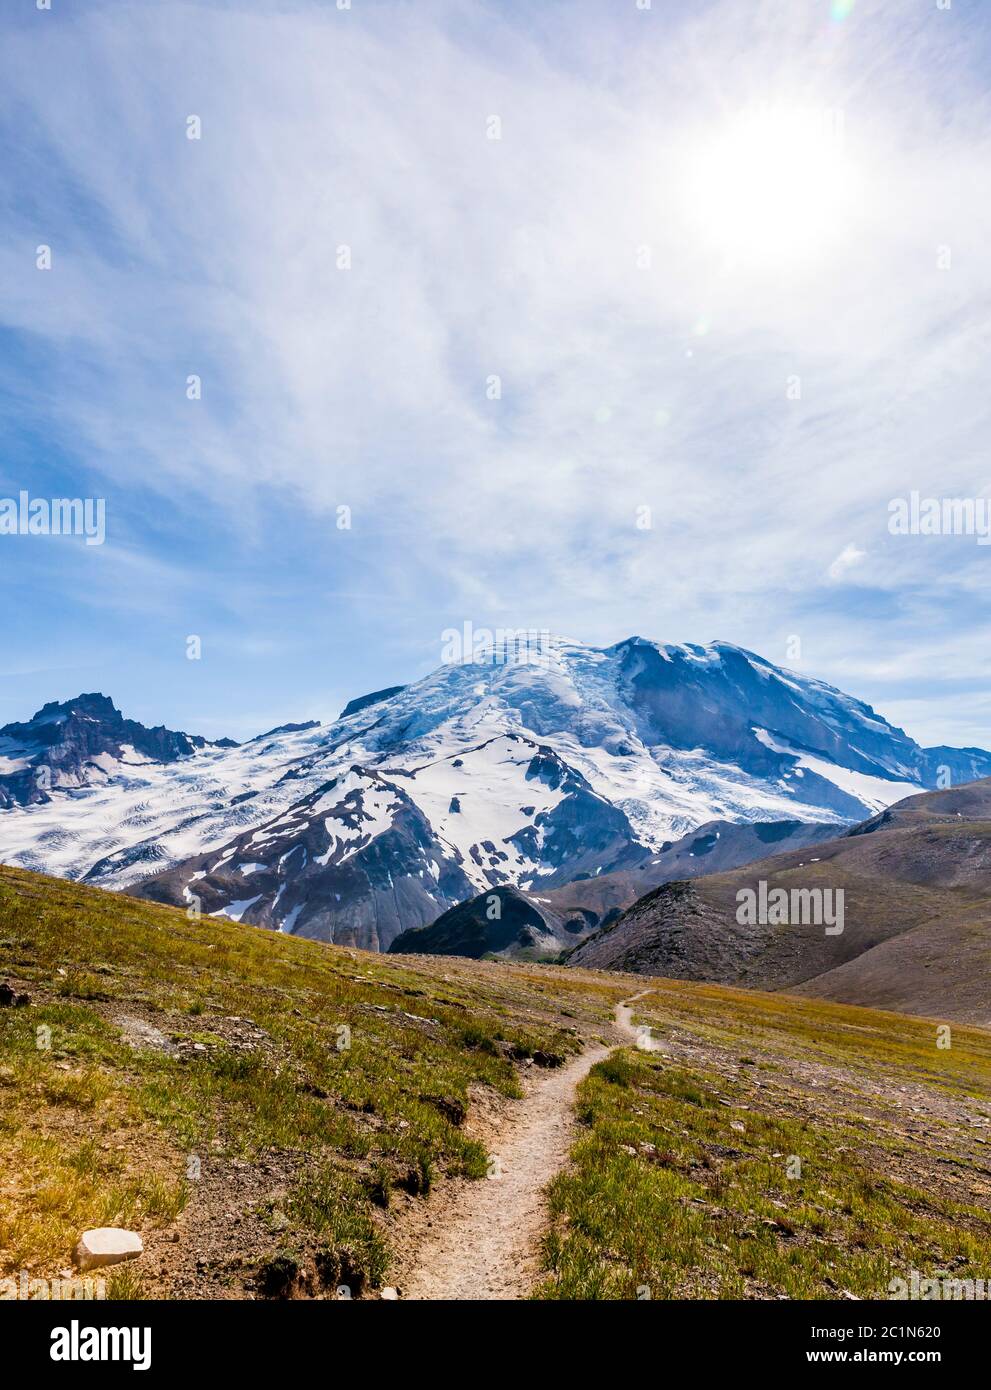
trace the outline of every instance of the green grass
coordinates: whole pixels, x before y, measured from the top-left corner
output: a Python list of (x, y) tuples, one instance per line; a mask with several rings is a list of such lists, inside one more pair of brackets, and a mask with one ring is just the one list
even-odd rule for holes
[(666, 980), (651, 980), (651, 995), (637, 1002), (637, 1018), (653, 1027), (661, 1040), (681, 1027), (691, 1028), (693, 1035), (719, 1046), (737, 1047), (743, 1055), (752, 1040), (771, 1056), (777, 1055), (792, 1064), (797, 1058), (855, 1068), (863, 1077), (899, 1075), (901, 1083), (909, 1080), (956, 1095), (972, 1095), (987, 1100), (991, 1091), (991, 1031), (952, 1023), (950, 1048), (937, 1047), (939, 1021), (793, 996)]
[[(282, 1245), (345, 1247), (354, 1278), (377, 1282), (385, 1273), (388, 1249), (376, 1223), (392, 1189), (422, 1194), (439, 1174), (485, 1175), (488, 1154), (461, 1128), (472, 1087), (481, 1086), (511, 1098), (521, 1094), (516, 1060), (541, 1051), (563, 1057), (580, 1047), (573, 1017), (606, 1018), (617, 990), (533, 977), (524, 969), (427, 962), (413, 969), (397, 959), (333, 948), (211, 918), (194, 924), (182, 912), (2, 867), (0, 874), (0, 974), (31, 993), (30, 1007), (0, 1010), (0, 1276), (22, 1269), (49, 1274), (64, 1266), (80, 1230), (93, 1225), (120, 1224), (147, 1232), (174, 1224), (197, 1191), (185, 1176), (190, 1153), (219, 1163), (279, 1164), (289, 1174)], [(168, 1039), (173, 1051), (129, 1045), (126, 1018), (150, 1024)], [(246, 1048), (234, 1017), (262, 1032)], [(39, 1047), (39, 1029), (48, 1029), (49, 1047)]]
[[(915, 1268), (927, 1274), (950, 1271), (955, 1278), (987, 1278), (991, 1265), (991, 1152), (967, 1126), (973, 1098), (991, 1099), (991, 1036), (976, 1029), (955, 1028), (952, 1049), (937, 1050), (935, 1022), (803, 1000), (658, 980), (653, 994), (637, 1003), (638, 1021), (651, 1024), (655, 1042), (668, 1056), (628, 1048), (595, 1067), (578, 1092), (582, 1135), (551, 1192), (552, 1225), (544, 1244), (544, 1278), (536, 1296), (546, 1299), (723, 1298), (884, 1298), (889, 1280)], [(925, 1122), (914, 1122), (910, 1100), (934, 1097), (938, 1111)], [(946, 1164), (962, 1176), (961, 1201), (951, 1197)]]
[[(580, 1049), (580, 1035), (603, 1036), (615, 1002), (637, 988), (630, 980), (536, 965), (383, 956), (326, 946), (220, 920), (191, 921), (180, 911), (0, 867), (0, 976), (32, 996), (28, 1007), (0, 1009), (0, 1278), (20, 1271), (57, 1277), (83, 1228), (112, 1224), (137, 1229), (151, 1252), (176, 1236), (165, 1266), (183, 1254), (189, 1229), (236, 1205), (249, 1233), (210, 1287), (220, 1297), (255, 1290), (258, 1273), (317, 1294), (344, 1283), (357, 1293), (388, 1280), (391, 1223), (449, 1175), (484, 1178), (489, 1156), (466, 1132), (464, 1118), (477, 1093), (517, 1098), (523, 1058), (564, 1058)], [(553, 1184), (541, 1298), (882, 1296), (890, 1272), (986, 1276), (991, 1268), (991, 1151), (965, 1117), (986, 1112), (991, 1089), (991, 1034), (954, 1025), (951, 1049), (937, 1049), (936, 1022), (812, 1001), (680, 982), (643, 980), (654, 992), (634, 1006), (668, 1057), (627, 1048), (596, 1067), (579, 1091), (580, 1136), (571, 1165)], [(111, 1297), (164, 1296), (154, 1258), (112, 1274)], [(141, 1028), (158, 1030), (165, 1046), (139, 1045)], [(802, 1158), (801, 1178), (787, 1176), (792, 1154)], [(923, 1127), (912, 1116), (922, 1100), (931, 1110)], [(211, 1185), (188, 1172), (195, 1155)]]

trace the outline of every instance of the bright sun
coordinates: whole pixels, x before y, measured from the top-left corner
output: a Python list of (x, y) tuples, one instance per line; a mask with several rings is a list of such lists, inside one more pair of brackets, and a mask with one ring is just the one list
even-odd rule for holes
[(842, 238), (851, 234), (858, 198), (858, 179), (845, 151), (842, 112), (770, 108), (743, 115), (695, 148), (689, 160), (689, 215), (698, 236), (711, 248), (736, 263), (794, 266), (820, 260)]

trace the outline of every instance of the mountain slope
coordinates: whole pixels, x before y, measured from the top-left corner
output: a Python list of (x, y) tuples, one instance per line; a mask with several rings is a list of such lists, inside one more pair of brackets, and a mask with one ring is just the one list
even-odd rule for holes
[[(317, 728), (288, 724), (237, 748), (197, 747), (169, 761), (115, 765), (99, 783), (52, 791), (47, 801), (0, 811), (0, 857), (10, 863), (186, 904), (192, 892), (216, 911), (300, 933), (386, 946), (399, 930), (427, 924), (455, 902), (503, 884), (542, 894), (578, 880), (639, 871), (688, 832), (715, 820), (748, 824), (792, 819), (841, 828), (934, 781), (939, 768), (991, 773), (991, 757), (977, 750), (924, 750), (860, 702), (728, 644), (665, 646), (635, 638), (601, 650), (549, 637), (522, 650), (494, 647), (465, 664), (450, 663), (411, 685), (380, 690), (350, 702), (344, 716)], [(244, 878), (241, 864), (261, 865)]]
[(473, 893), (473, 885), (437, 839), (428, 820), (400, 785), (355, 766), (342, 778), (317, 788), (278, 818), (236, 838), (218, 857), (204, 856), (142, 883), (139, 895), (163, 902), (194, 899), (204, 912), (311, 937), (385, 950), (407, 921), (432, 920), (439, 903), (454, 903)]
[[(144, 1295), (179, 1299), (330, 1296), (344, 1283), (358, 1297), (382, 1282), (389, 1255), (390, 1223), (443, 1176), (485, 1178), (487, 1149), (463, 1129), (471, 1094), (482, 1094), (493, 1107), (521, 1094), (520, 1076), (530, 1060), (552, 1068), (580, 1050), (583, 1036), (607, 1021), (618, 988), (569, 979), (549, 980), (453, 962), (444, 971), (289, 938), (220, 920), (189, 921), (181, 911), (15, 870), (0, 869), (0, 983), (15, 980), (22, 1007), (0, 1007), (0, 1281), (22, 1269), (57, 1278), (82, 1228), (120, 1223), (141, 1233), (146, 1253), (136, 1265), (108, 1271), (111, 1297)], [(51, 1048), (36, 1042), (46, 1028)]]
[(527, 892), (513, 888), (492, 888), (450, 909), (429, 926), (406, 929), (388, 948), (395, 952), (463, 955), (475, 958), (490, 954), (526, 959), (555, 959), (594, 931), (612, 922), (645, 891), (660, 883), (702, 874), (717, 866), (728, 868), (754, 860), (772, 843), (783, 849), (817, 843), (828, 834), (827, 826), (797, 822), (734, 824), (717, 820), (704, 825), (633, 868), (592, 876), (580, 875), (564, 886)]
[[(142, 882), (134, 892), (161, 901), (201, 900), (204, 910), (316, 938), (384, 950), (403, 929), (433, 921), (439, 909), (473, 896), (479, 886), (529, 879), (540, 873), (551, 884), (564, 872), (581, 872), (595, 861), (618, 867), (647, 857), (622, 812), (591, 792), (586, 782), (549, 750), (517, 735), (506, 735), (445, 759), (386, 775), (353, 763), (347, 772), (307, 794), (276, 819), (224, 846), (218, 856), (207, 855)], [(525, 796), (530, 804), (513, 808)]]
[[(988, 1024), (991, 1020), (991, 778), (970, 784), (909, 798), (841, 836), (814, 846), (814, 854), (798, 850), (753, 863), (740, 870), (664, 885), (643, 897), (607, 928), (578, 946), (568, 964), (800, 992), (820, 997)], [(842, 931), (826, 931), (827, 919), (805, 910), (804, 894), (843, 894)], [(744, 913), (740, 894), (750, 892), (769, 903), (783, 889), (789, 899), (781, 921), (769, 910), (756, 922)]]
[[(331, 1298), (342, 1284), (357, 1298), (376, 1298), (387, 1284), (403, 1297), (423, 1279), (422, 1235), (445, 1231), (464, 1187), (499, 1188), (485, 1180), (531, 1101), (562, 1076), (569, 1060), (615, 1042), (609, 1021), (631, 982), (606, 974), (515, 964), (375, 955), (286, 937), (219, 919), (190, 922), (181, 911), (15, 870), (0, 868), (0, 978), (21, 1006), (0, 1006), (0, 1297), (19, 1296), (19, 1272), (58, 1279), (81, 1229), (111, 1222), (135, 1230), (145, 1243), (141, 1259), (106, 1271), (109, 1297), (185, 1299)], [(645, 979), (633, 1022), (647, 1031), (642, 1050), (626, 1046), (596, 1067), (581, 1090), (579, 1142), (551, 1189), (542, 1297), (588, 1299), (685, 1298), (884, 1298), (889, 1279), (910, 1269), (984, 1278), (991, 1258), (987, 1146), (991, 1136), (991, 1034), (954, 1027), (952, 1049), (936, 1050), (929, 1022), (804, 999)]]

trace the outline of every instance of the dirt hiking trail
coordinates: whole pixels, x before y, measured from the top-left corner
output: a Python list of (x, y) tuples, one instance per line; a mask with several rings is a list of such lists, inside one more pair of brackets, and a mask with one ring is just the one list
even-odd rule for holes
[(440, 1209), (416, 1251), (414, 1265), (398, 1287), (402, 1300), (514, 1300), (527, 1298), (539, 1275), (539, 1239), (547, 1225), (545, 1187), (567, 1162), (577, 1127), (573, 1111), (576, 1089), (592, 1068), (619, 1045), (627, 1045), (638, 1036), (631, 1021), (632, 1005), (646, 990), (615, 1006), (616, 1045), (589, 1047), (571, 1063), (543, 1077), (512, 1110), (490, 1147), (500, 1178), (463, 1184)]

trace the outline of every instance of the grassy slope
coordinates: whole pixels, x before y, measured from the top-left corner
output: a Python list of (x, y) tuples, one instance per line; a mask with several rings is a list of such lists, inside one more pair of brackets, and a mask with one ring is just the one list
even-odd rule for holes
[[(656, 992), (635, 1006), (667, 1056), (628, 1049), (594, 1071), (580, 1094), (584, 1130), (573, 1169), (555, 1182), (545, 1297), (631, 1297), (646, 1284), (654, 1297), (881, 1292), (888, 1267), (991, 1269), (991, 1145), (984, 1144), (991, 1086), (991, 1034), (955, 1027), (949, 1052), (935, 1048), (935, 1023), (792, 998), (567, 970), (445, 959), (379, 956), (302, 941), (219, 920), (192, 923), (179, 911), (0, 868), (0, 974), (32, 997), (27, 1008), (0, 1008), (0, 1277), (23, 1268), (49, 1276), (65, 1266), (77, 1232), (94, 1224), (122, 1223), (142, 1231), (147, 1255), (112, 1278), (110, 1293), (178, 1297), (251, 1295), (264, 1278), (270, 1291), (372, 1286), (387, 1279), (393, 1216), (444, 1173), (484, 1174), (487, 1155), (461, 1122), (470, 1099), (520, 1094), (517, 1058), (538, 1052), (562, 1056), (602, 1029), (619, 997), (650, 985)], [(802, 1179), (785, 1176), (784, 1158), (803, 1157)], [(37, 1047), (39, 1026), (51, 1029), (51, 1048)]]
[(649, 1025), (656, 1052), (628, 1048), (595, 1068), (580, 1090), (580, 1114), (587, 1128), (575, 1149), (573, 1170), (559, 1176), (552, 1189), (553, 1227), (545, 1243), (544, 1298), (795, 1297), (802, 1298), (885, 1297), (889, 1279), (916, 1269), (927, 1276), (987, 1278), (991, 1261), (991, 1034), (954, 1026), (947, 1049), (938, 1048), (936, 1022), (779, 996), (748, 994), (714, 986), (656, 982), (654, 992), (636, 1004), (636, 1021)]
[[(321, 945), (212, 919), (193, 924), (182, 912), (9, 869), (0, 869), (0, 975), (31, 994), (28, 1008), (0, 1008), (0, 1276), (22, 1269), (48, 1275), (64, 1267), (79, 1230), (104, 1223), (137, 1227), (146, 1237), (145, 1292), (170, 1296), (236, 1295), (253, 1288), (258, 1268), (276, 1258), (275, 1282), (295, 1263), (311, 1283), (360, 1287), (385, 1278), (388, 1258), (379, 1214), (395, 1190), (422, 1193), (440, 1171), (484, 1175), (487, 1153), (460, 1128), (471, 1086), (482, 1085), (508, 1096), (520, 1095), (516, 1058), (539, 1052), (562, 1057), (579, 1048), (578, 1029), (609, 1017), (619, 984), (596, 987), (556, 971), (537, 978), (522, 970), (432, 961), (420, 964)], [(51, 1029), (51, 1048), (36, 1045), (41, 1025)], [(121, 1292), (132, 1293), (133, 1275), (118, 1275)]]

